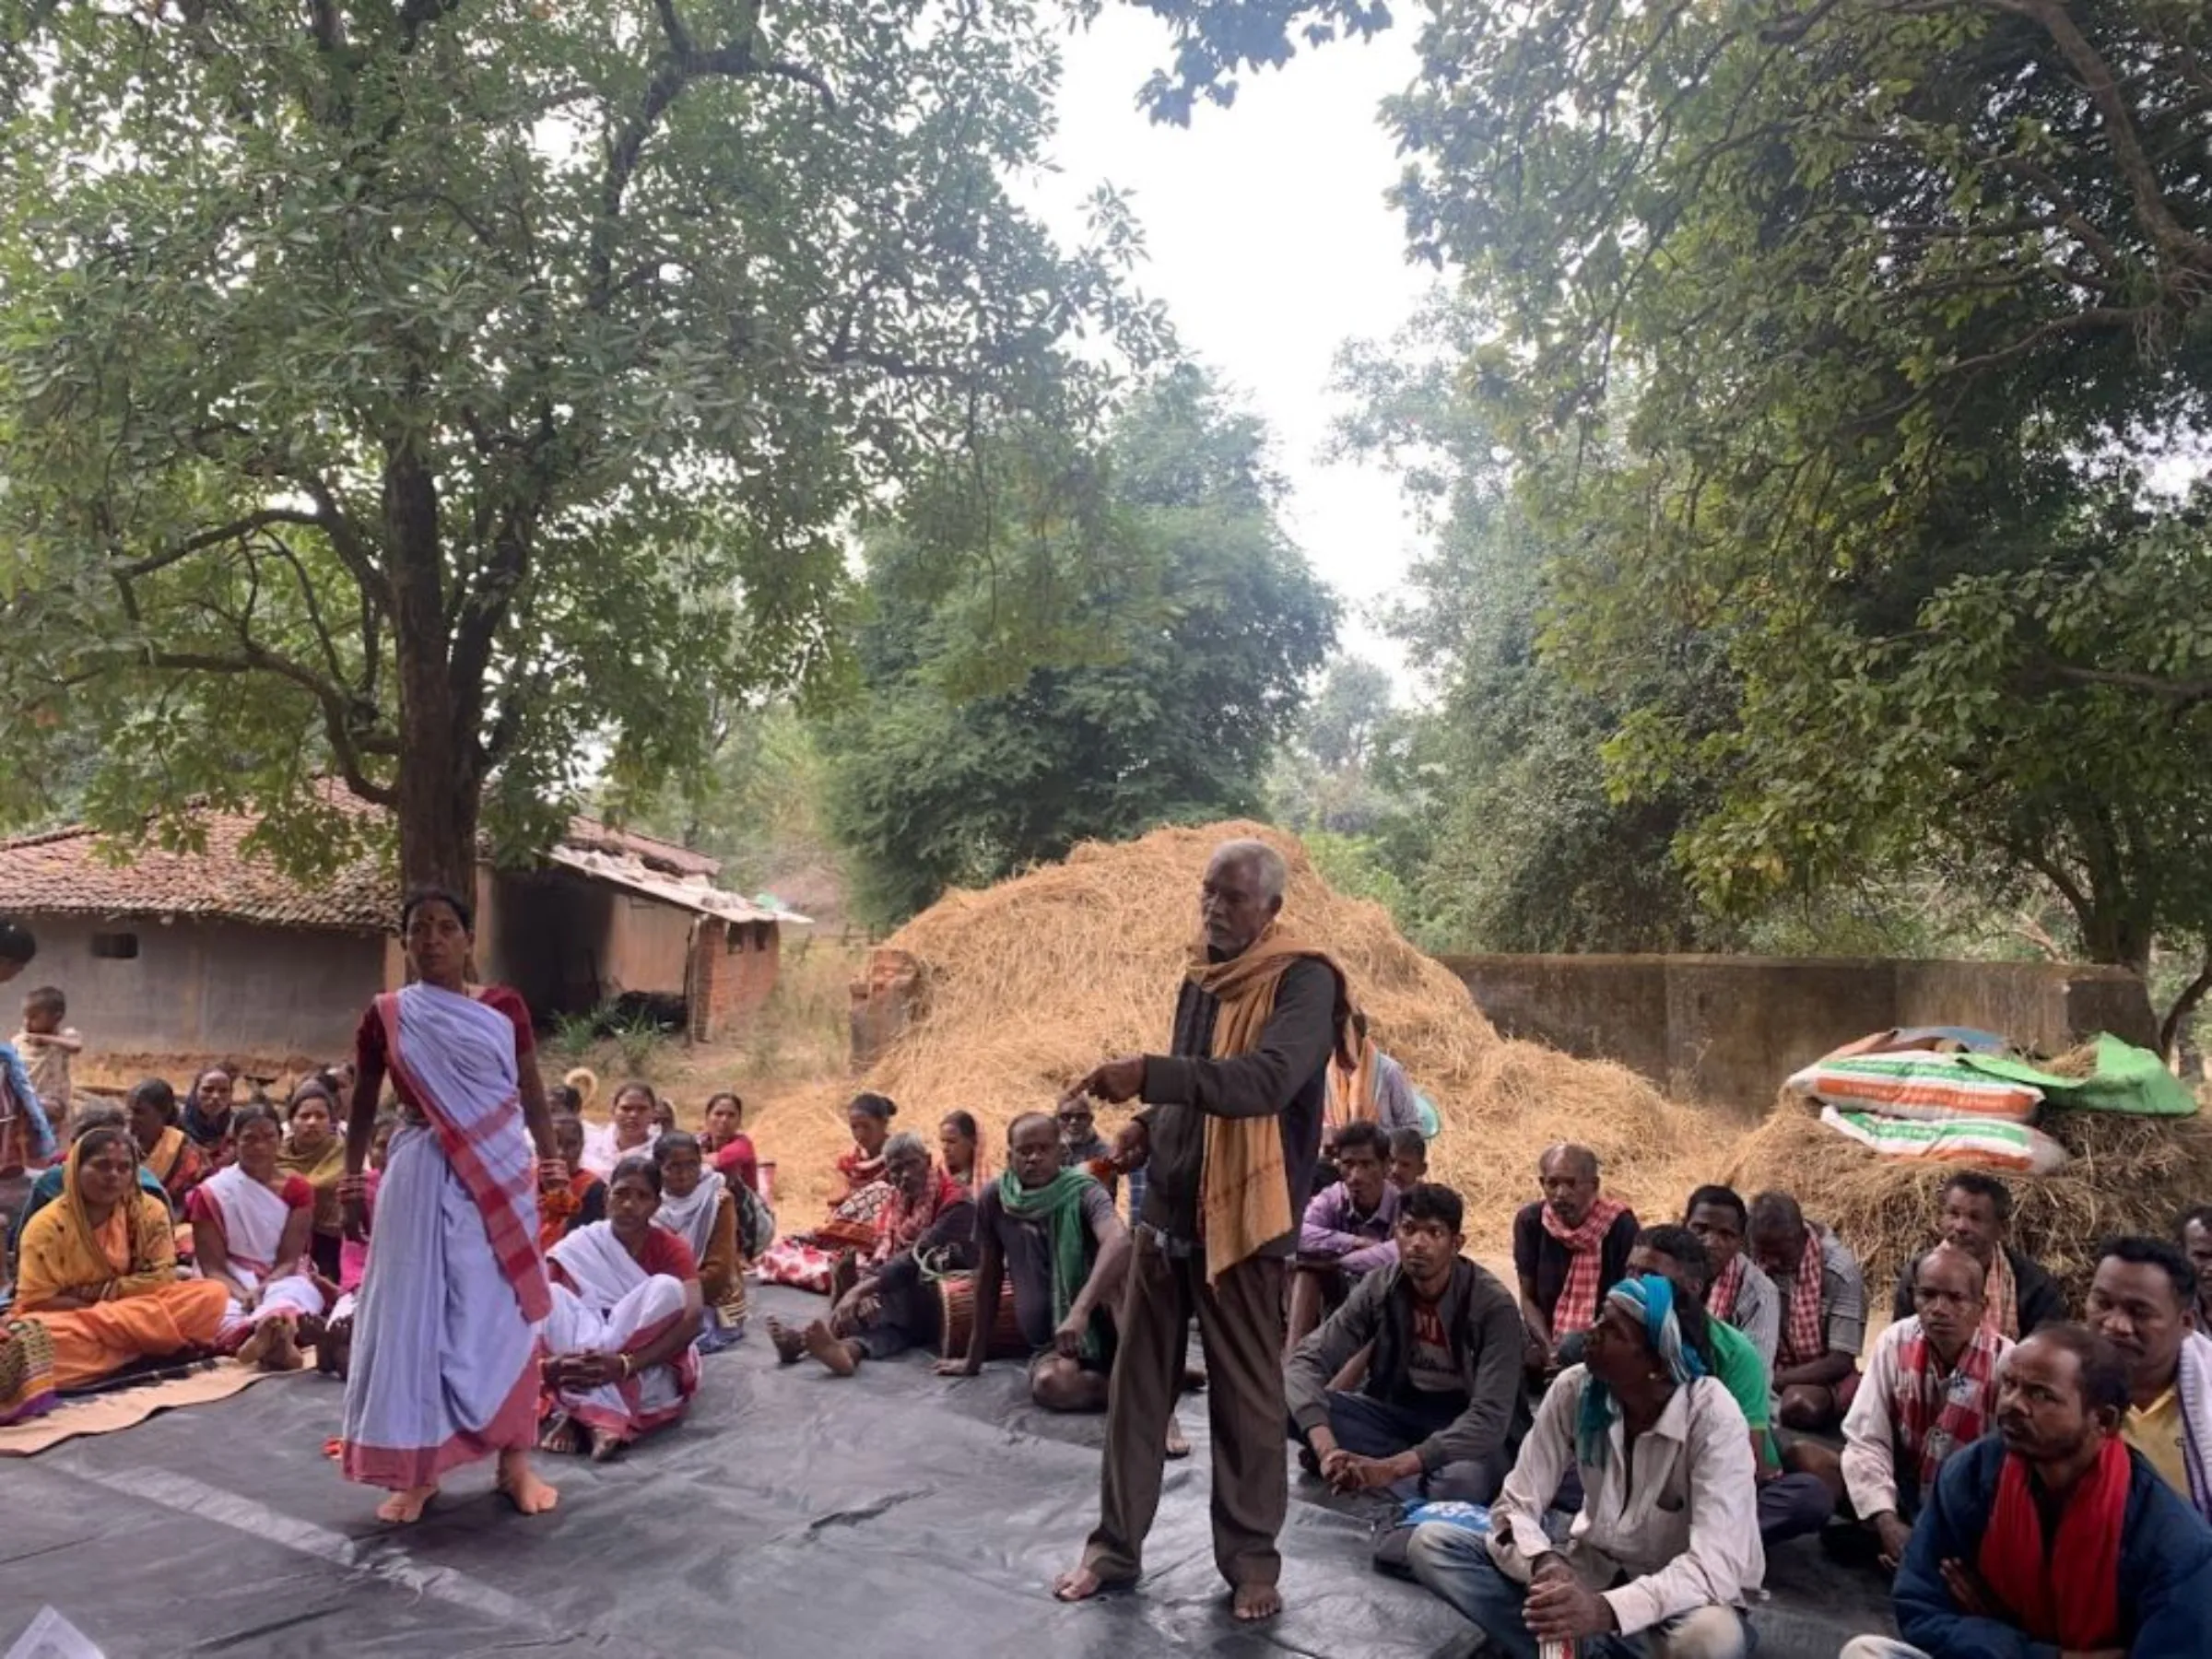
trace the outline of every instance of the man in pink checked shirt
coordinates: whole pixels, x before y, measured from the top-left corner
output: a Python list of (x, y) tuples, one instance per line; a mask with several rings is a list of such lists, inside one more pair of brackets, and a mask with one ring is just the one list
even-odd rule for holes
[(1388, 1133), (1379, 1123), (1357, 1119), (1339, 1130), (1335, 1148), (1339, 1181), (1314, 1194), (1304, 1212), (1290, 1294), (1286, 1359), (1327, 1314), (1342, 1302), (1359, 1276), (1399, 1261), (1394, 1234), (1401, 1193), (1386, 1180), (1389, 1153)]

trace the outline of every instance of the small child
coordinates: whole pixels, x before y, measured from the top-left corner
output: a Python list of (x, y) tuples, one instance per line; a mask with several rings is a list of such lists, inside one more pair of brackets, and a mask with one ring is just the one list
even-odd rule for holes
[(71, 1072), (72, 1057), (82, 1050), (82, 1038), (76, 1030), (64, 1027), (67, 1006), (63, 991), (51, 985), (31, 990), (24, 998), (21, 1028), (13, 1040), (58, 1140), (65, 1142), (73, 1089)]
[[(26, 995), (22, 1030), (10, 1044), (0, 1044), (0, 1088), (8, 1099), (0, 1102), (0, 1175), (10, 1174), (29, 1164), (41, 1164), (65, 1148), (70, 1057), (82, 1046), (77, 1032), (60, 1029), (66, 1006), (61, 991), (45, 986)], [(20, 1135), (9, 1120), (20, 1117)]]
[(1390, 1132), (1388, 1178), (1391, 1184), (1402, 1193), (1427, 1178), (1426, 1143), (1420, 1131), (1414, 1127), (1400, 1127)]

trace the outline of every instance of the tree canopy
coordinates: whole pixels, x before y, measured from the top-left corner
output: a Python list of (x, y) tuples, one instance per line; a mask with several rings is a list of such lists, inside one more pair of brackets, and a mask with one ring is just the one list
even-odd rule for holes
[(310, 860), (330, 841), (309, 780), (326, 771), (395, 815), (408, 879), (465, 879), (488, 782), (495, 831), (541, 841), (594, 759), (631, 791), (704, 760), (719, 705), (815, 673), (835, 648), (849, 526), (924, 465), (1014, 415), (1082, 430), (1103, 406), (1115, 350), (1141, 361), (1165, 340), (1160, 318), (1124, 286), (1135, 232), (1116, 200), (1098, 200), (1092, 246), (1064, 254), (1006, 194), (1007, 176), (1041, 161), (1056, 76), (1049, 17), (1015, 1), (947, 8), (912, 0), (521, 4), (514, 0), (324, 0), (135, 6), (0, 0), (0, 403), (9, 650), (0, 674), (0, 800), (21, 811), (94, 734), (88, 810), (118, 832), (196, 796), (263, 809), (278, 848)]
[[(868, 612), (855, 651), (865, 690), (837, 718), (829, 738), (831, 822), (853, 857), (863, 910), (891, 921), (928, 904), (947, 886), (985, 884), (1036, 861), (1063, 856), (1078, 839), (1127, 837), (1159, 824), (1256, 812), (1271, 749), (1287, 735), (1335, 635), (1335, 604), (1276, 523), (1281, 485), (1269, 470), (1259, 423), (1232, 410), (1198, 371), (1182, 367), (1138, 395), (1099, 446), (1075, 453), (1054, 434), (1009, 430), (987, 449), (989, 512), (951, 523), (934, 521), (924, 508), (868, 546)], [(947, 560), (935, 542), (946, 535), (971, 537), (967, 559)], [(1032, 629), (1049, 618), (1051, 648), (1036, 648)]]
[[(1672, 842), (1703, 909), (1733, 916), (1873, 870), (1936, 864), (1996, 897), (2033, 885), (2063, 898), (2091, 956), (2143, 969), (2157, 940), (2203, 954), (2212, 919), (2203, 752), (2212, 634), (2200, 621), (2212, 573), (2200, 475), (2212, 341), (2212, 14), (2168, 0), (1747, 0), (1621, 8), (1604, 0), (1430, 0), (1419, 35), (1420, 76), (1385, 112), (1408, 158), (1399, 194), (1414, 251), (1453, 273), (1475, 319), (1457, 371), (1544, 553), (1537, 653), (1607, 712), (1606, 785), (1618, 801), (1689, 805)], [(1288, 46), (1310, 25), (1346, 25), (1347, 0), (1242, 7), (1245, 26)], [(1179, 61), (1191, 88), (1272, 56), (1245, 36), (1233, 62)], [(1710, 672), (1653, 675), (1689, 641)]]

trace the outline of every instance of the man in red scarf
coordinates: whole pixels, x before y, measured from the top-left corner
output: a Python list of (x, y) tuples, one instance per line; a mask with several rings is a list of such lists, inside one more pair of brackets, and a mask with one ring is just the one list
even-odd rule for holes
[(1841, 1659), (1927, 1659), (1927, 1655), (1976, 1655), (2162, 1656), (2203, 1653), (2212, 1625), (2212, 1530), (2117, 1434), (2130, 1395), (2126, 1363), (2107, 1341), (2079, 1325), (2047, 1325), (2019, 1344), (2001, 1365), (1996, 1406), (1998, 1438), (1986, 1438), (1946, 1462), (1912, 1535), (1896, 1583), (1895, 1608), (1903, 1641), (1862, 1637), (1846, 1647)]
[(1602, 1194), (1599, 1160), (1590, 1148), (1566, 1143), (1547, 1148), (1538, 1163), (1543, 1199), (1519, 1210), (1513, 1224), (1513, 1251), (1524, 1319), (1528, 1334), (1527, 1370), (1540, 1376), (1580, 1359), (1580, 1338), (1595, 1323), (1606, 1294), (1625, 1274), (1641, 1224), (1624, 1203)]

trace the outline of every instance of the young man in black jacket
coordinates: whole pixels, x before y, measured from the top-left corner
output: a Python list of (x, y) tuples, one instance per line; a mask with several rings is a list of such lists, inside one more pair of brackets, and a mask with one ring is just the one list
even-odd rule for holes
[[(1981, 1171), (1962, 1171), (1952, 1174), (1940, 1190), (1936, 1240), (1970, 1253), (1985, 1270), (1986, 1323), (2008, 1340), (2019, 1341), (2043, 1325), (2065, 1322), (2070, 1317), (2063, 1289), (2041, 1265), (2009, 1245), (2009, 1228), (2014, 1200), (2005, 1182)], [(1893, 1300), (1893, 1316), (1900, 1319), (1912, 1313), (1916, 1256), (1904, 1262)]]
[[(1455, 1191), (1423, 1182), (1404, 1194), (1397, 1218), (1398, 1264), (1363, 1275), (1342, 1307), (1301, 1343), (1288, 1364), (1286, 1392), (1293, 1422), (1310, 1454), (1309, 1465), (1340, 1492), (1390, 1487), (1401, 1494), (1488, 1502), (1500, 1489), (1525, 1421), (1521, 1316), (1513, 1295), (1483, 1268), (1461, 1257), (1463, 1205)], [(1331, 1381), (1370, 1343), (1374, 1345), (1365, 1381), (1358, 1392), (1331, 1391)]]

